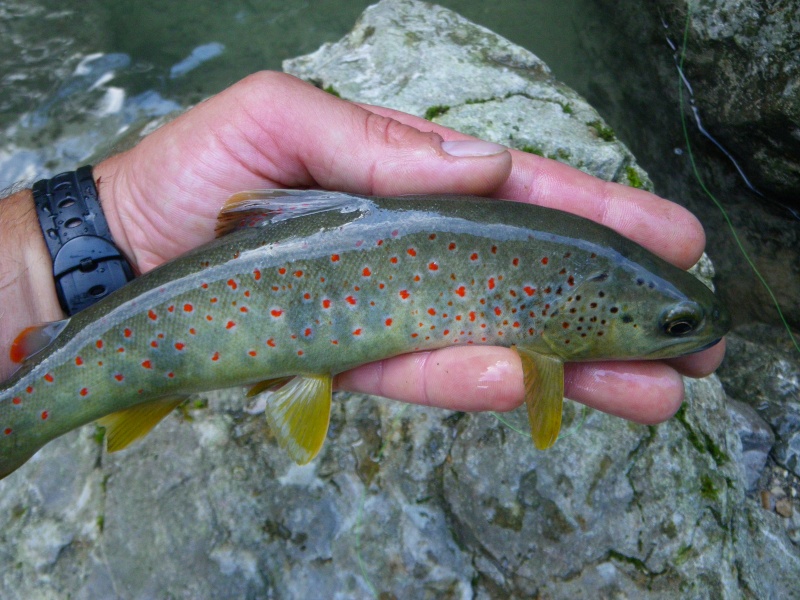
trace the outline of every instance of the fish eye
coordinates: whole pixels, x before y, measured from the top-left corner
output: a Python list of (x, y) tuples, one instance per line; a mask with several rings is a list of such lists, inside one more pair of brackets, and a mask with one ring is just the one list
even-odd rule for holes
[(693, 303), (682, 303), (664, 312), (661, 318), (661, 329), (668, 335), (675, 337), (681, 337), (689, 334), (696, 330), (702, 321), (702, 312), (699, 306)]

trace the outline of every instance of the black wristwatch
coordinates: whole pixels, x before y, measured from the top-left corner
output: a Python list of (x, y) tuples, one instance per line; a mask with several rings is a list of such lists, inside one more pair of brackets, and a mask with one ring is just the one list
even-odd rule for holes
[(59, 301), (66, 314), (72, 315), (88, 307), (124, 285), (134, 277), (131, 266), (114, 243), (100, 205), (91, 166), (83, 166), (76, 171), (61, 173), (48, 180), (37, 181), (33, 187), (33, 195), (37, 213), (48, 249), (53, 261), (53, 272)]

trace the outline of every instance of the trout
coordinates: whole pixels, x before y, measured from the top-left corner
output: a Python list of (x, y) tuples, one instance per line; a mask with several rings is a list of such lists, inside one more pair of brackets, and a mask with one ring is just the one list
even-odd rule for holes
[(329, 425), (333, 375), (359, 365), (405, 353), (466, 344), (512, 346), (521, 358), (532, 439), (540, 450), (553, 445), (560, 428), (566, 361), (675, 357), (714, 345), (729, 329), (729, 314), (706, 285), (605, 226), (566, 212), (516, 202), (454, 196), (366, 197), (326, 191), (266, 190), (233, 195), (221, 212), (217, 239), (158, 267), (69, 319), (25, 329), (14, 342), (10, 355), (21, 366), (0, 388), (0, 478), (12, 473), (48, 441), (95, 419), (107, 429), (107, 450), (117, 451), (144, 435), (191, 394), (234, 386), (250, 386), (250, 394), (271, 390), (265, 413), (271, 428), (292, 459), (306, 464), (320, 451)]

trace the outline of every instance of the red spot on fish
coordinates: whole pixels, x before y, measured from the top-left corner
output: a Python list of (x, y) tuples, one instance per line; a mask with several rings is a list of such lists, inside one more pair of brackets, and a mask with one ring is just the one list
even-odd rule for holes
[(400, 297), (405, 300), (409, 298), (410, 294), (407, 290), (404, 289), (399, 292)]
[(376, 242), (377, 246), (381, 246), (383, 244), (383, 240), (382, 239), (378, 239), (380, 240), (376, 240), (378, 241)]
[(80, 395), (84, 397), (88, 395), (88, 389), (84, 387), (79, 391)]
[(241, 306), (243, 307), (240, 307), (240, 312), (245, 313), (247, 313), (249, 309), (245, 306)]
[(276, 347), (276, 344), (273, 338), (271, 338), (266, 341), (266, 345), (273, 348)]
[(255, 280), (258, 281), (261, 279), (261, 271), (258, 269), (254, 269), (253, 274)]
[(448, 247), (449, 251), (450, 249), (451, 251), (456, 249), (456, 244), (453, 242), (451, 242)]
[(398, 230), (394, 230), (391, 232), (391, 236), (393, 237), (397, 237), (399, 235), (399, 231)]
[(226, 329), (232, 329), (236, 325), (234, 321), (229, 320), (226, 324)]
[(470, 256), (470, 260), (475, 261), (477, 261), (479, 257), (477, 253), (472, 253)]
[(304, 331), (305, 338), (311, 336), (312, 332), (312, 330), (311, 328), (306, 328)]
[(435, 233), (431, 233), (429, 236), (430, 241), (431, 240), (435, 240), (437, 236), (436, 235)]
[(22, 401), (21, 398), (17, 397), (15, 397), (12, 399), (12, 403), (15, 405), (20, 405)]
[(568, 329), (570, 325), (569, 324), (568, 322), (563, 322), (562, 324), (562, 328), (567, 329)]
[(465, 286), (461, 285), (463, 286), (461, 286), (455, 290), (455, 293), (460, 296), (463, 297), (465, 296), (466, 290)]
[(522, 289), (528, 296), (532, 296), (536, 293), (536, 289), (530, 286), (526, 286)]
[(303, 276), (303, 272), (302, 270), (298, 270), (294, 272), (295, 277), (300, 278)]
[(152, 320), (157, 320), (157, 315), (151, 308), (148, 312), (148, 317)]
[(280, 317), (283, 313), (284, 312), (280, 309), (272, 309), (271, 311), (271, 315), (276, 318)]
[(502, 309), (501, 311), (500, 307), (495, 307), (494, 310), (495, 314), (498, 316), (502, 315)]
[(213, 321), (213, 317), (210, 315), (206, 315), (206, 320), (210, 322), (211, 321)]
[(496, 254), (497, 252), (497, 246), (492, 246), (491, 248), (491, 252), (492, 254)]
[(31, 394), (33, 391), (34, 390), (33, 386), (27, 386), (26, 389), (26, 393)]
[(362, 330), (361, 328), (357, 328), (352, 332), (354, 336), (360, 336), (362, 332)]
[(119, 381), (117, 382), (122, 382), (124, 379), (124, 375), (118, 373), (114, 375), (115, 380)]
[(433, 262), (431, 262), (430, 264), (429, 262), (428, 268), (429, 270), (434, 271), (438, 270), (439, 267), (437, 263)]
[(362, 271), (362, 276), (365, 277), (370, 277), (372, 273), (371, 274), (371, 270), (367, 267), (365, 267)]
[(306, 300), (310, 300), (311, 296), (310, 293), (306, 292), (305, 294), (304, 292), (303, 298)]
[(219, 360), (220, 356), (219, 352), (216, 352), (212, 355), (211, 360), (214, 361), (216, 361), (215, 362)]
[(352, 296), (349, 296), (345, 298), (345, 299), (347, 303), (354, 306), (357, 302), (356, 298)]
[(146, 360), (141, 363), (141, 366), (146, 369), (151, 369), (152, 367), (152, 363), (150, 360)]
[(6, 435), (10, 435), (12, 433), (12, 429), (10, 428), (5, 428), (4, 430), (4, 434)]
[(196, 330), (195, 328), (191, 328), (188, 330), (190, 335), (196, 335)]
[(325, 309), (329, 309), (331, 305), (331, 300), (329, 299), (323, 299), (322, 302), (322, 307)]
[(230, 279), (227, 281), (227, 285), (233, 290), (236, 290), (238, 286), (238, 285), (234, 279)]
[(174, 345), (175, 349), (179, 351), (181, 351), (185, 348), (185, 344), (181, 342), (176, 342)]
[(541, 259), (541, 263), (544, 265), (547, 265), (549, 261), (548, 257), (544, 257)]
[(75, 362), (76, 366), (82, 366), (84, 363), (83, 359), (80, 356), (75, 358)]
[(97, 340), (95, 344), (98, 349), (102, 349), (104, 344), (102, 340)]
[(413, 333), (412, 332), (411, 337), (414, 338), (418, 337), (418, 334), (417, 333)]
[(168, 378), (174, 378), (175, 376), (174, 372), (168, 372), (167, 375)]
[(519, 258), (516, 258), (516, 257), (512, 259), (512, 265), (516, 267), (517, 266), (519, 265)]
[(338, 345), (338, 340), (331, 340), (331, 343), (334, 345)]
[(278, 273), (281, 275), (285, 275), (287, 271), (287, 269), (283, 267), (281, 267), (278, 269)]
[(436, 315), (436, 311), (433, 307), (429, 308), (427, 312), (428, 312), (429, 315), (434, 316)]
[(124, 337), (126, 338), (130, 338), (132, 335), (132, 331), (128, 328), (126, 328), (123, 332)]
[(54, 381), (53, 375), (49, 373), (48, 373), (44, 375), (43, 379), (48, 382), (51, 383)]
[(41, 419), (44, 420), (48, 419), (49, 415), (48, 411), (46, 410), (41, 412)]
[(488, 283), (488, 288), (489, 290), (493, 290), (495, 287), (495, 282), (494, 278), (489, 278)]
[(570, 286), (574, 286), (575, 283), (574, 276), (570, 275), (567, 281)]
[(473, 322), (476, 320), (476, 314), (474, 311), (470, 311), (468, 315), (470, 321)]
[(332, 254), (330, 258), (331, 260), (331, 262), (338, 262), (340, 259), (340, 255), (336, 254)]
[(174, 312), (174, 305), (170, 305), (167, 310), (171, 313)]
[(158, 342), (156, 340), (152, 340), (150, 344), (152, 348), (158, 348)]
[(447, 335), (451, 332), (447, 329), (446, 329), (443, 331), (443, 335)]
[(415, 275), (413, 279), (415, 282), (419, 282), (421, 279), (419, 274)]
[(255, 350), (251, 350), (247, 353), (252, 357), (256, 357), (257, 355), (257, 351)]
[(417, 254), (416, 250), (413, 248), (409, 248), (407, 251), (407, 252), (410, 256), (415, 257)]
[(188, 313), (193, 311), (193, 305), (189, 303), (185, 303), (183, 307), (184, 312), (186, 312)]
[(381, 290), (385, 288), (385, 284), (383, 283), (379, 283), (379, 289), (381, 289)]
[(212, 297), (209, 302), (213, 304), (218, 302), (218, 298), (216, 297)]
[(392, 325), (393, 321), (393, 319), (389, 318), (388, 317), (385, 321), (385, 325), (388, 327)]

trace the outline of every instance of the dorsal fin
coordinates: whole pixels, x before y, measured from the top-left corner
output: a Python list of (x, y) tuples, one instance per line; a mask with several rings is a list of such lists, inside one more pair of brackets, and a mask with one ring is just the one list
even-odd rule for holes
[(319, 190), (256, 190), (239, 192), (230, 197), (223, 206), (218, 217), (216, 232), (218, 238), (236, 229), (250, 227), (257, 227), (281, 220), (335, 210), (344, 213), (368, 209), (372, 202), (367, 197), (338, 192)]
[(69, 319), (65, 319), (58, 321), (44, 323), (27, 327), (20, 332), (13, 342), (10, 349), (10, 358), (13, 363), (20, 363), (47, 347), (68, 324)]

